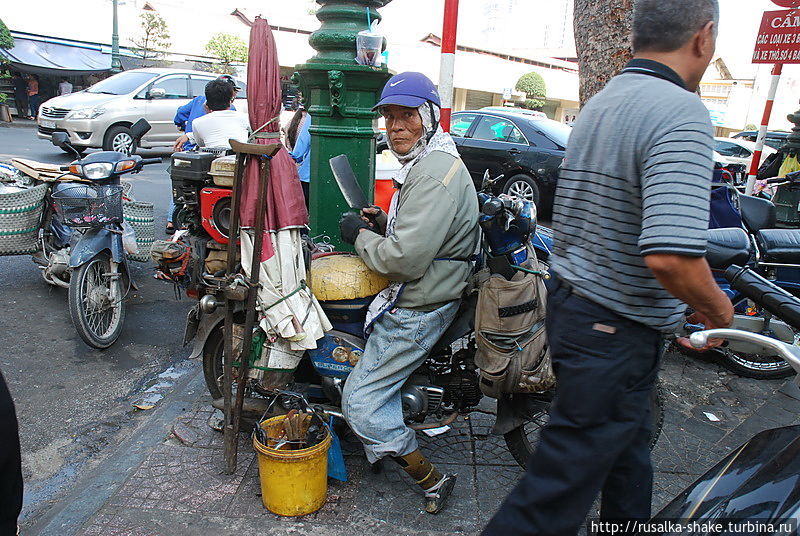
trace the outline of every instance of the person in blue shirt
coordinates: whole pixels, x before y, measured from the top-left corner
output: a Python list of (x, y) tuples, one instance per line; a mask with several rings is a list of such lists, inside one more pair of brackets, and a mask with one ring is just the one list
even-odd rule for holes
[(298, 131), (292, 147), (291, 146), (290, 154), (298, 165), (298, 174), (300, 179), (304, 194), (306, 205), (308, 208), (309, 200), (310, 164), (311, 138), (309, 129), (311, 124), (311, 116), (304, 111), (298, 110), (298, 113), (306, 114)]

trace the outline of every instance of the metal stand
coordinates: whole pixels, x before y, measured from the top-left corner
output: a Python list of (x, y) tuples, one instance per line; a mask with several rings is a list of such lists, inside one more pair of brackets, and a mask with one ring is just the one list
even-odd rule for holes
[[(232, 194), (230, 234), (228, 239), (227, 276), (229, 280), (237, 276), (236, 259), (239, 245), (241, 193), (246, 161), (249, 157), (263, 159), (261, 163), (254, 230), (254, 244), (245, 301), (245, 320), (241, 350), (238, 356), (233, 356), (233, 336), (235, 299), (226, 293), (226, 312), (224, 330), (224, 369), (223, 386), (224, 408), (224, 446), (227, 474), (233, 474), (236, 469), (239, 430), (249, 368), (250, 347), (252, 343), (253, 328), (256, 322), (256, 299), (259, 286), (261, 254), (264, 235), (264, 218), (267, 190), (270, 177), (270, 159), (282, 147), (278, 144), (265, 145), (242, 143), (230, 139), (231, 146), (238, 156)], [(233, 363), (236, 359), (240, 363), (237, 375), (237, 384), (235, 405), (233, 399)]]

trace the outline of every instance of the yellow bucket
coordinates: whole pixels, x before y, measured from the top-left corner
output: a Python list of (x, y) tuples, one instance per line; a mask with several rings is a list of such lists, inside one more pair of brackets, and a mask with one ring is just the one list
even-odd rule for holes
[[(258, 455), (259, 473), (263, 504), (270, 512), (284, 516), (300, 516), (312, 513), (320, 509), (325, 502), (327, 491), (327, 455), (331, 442), (331, 436), (329, 431), (321, 442), (309, 448), (298, 450), (278, 450), (267, 447), (254, 436), (253, 443)], [(265, 420), (259, 425), (265, 430), (271, 425), (284, 420), (286, 416), (282, 415)]]

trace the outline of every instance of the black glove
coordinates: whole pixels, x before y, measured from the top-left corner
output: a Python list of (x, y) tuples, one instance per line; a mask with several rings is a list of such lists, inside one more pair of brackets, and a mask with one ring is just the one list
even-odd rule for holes
[(340, 235), (342, 240), (346, 243), (354, 245), (361, 229), (365, 229), (370, 230), (369, 225), (358, 215), (352, 212), (345, 212), (340, 219)]

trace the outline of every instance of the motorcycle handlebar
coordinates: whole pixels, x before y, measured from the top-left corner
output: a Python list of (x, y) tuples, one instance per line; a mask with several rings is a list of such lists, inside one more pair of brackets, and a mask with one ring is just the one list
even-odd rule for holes
[(737, 340), (752, 343), (767, 350), (772, 350), (786, 361), (800, 374), (800, 348), (791, 345), (764, 335), (735, 329), (710, 329), (712, 330), (701, 331), (693, 333), (689, 336), (689, 341), (694, 347), (699, 349), (705, 347), (710, 339), (717, 338), (715, 339)]
[(142, 165), (155, 164), (162, 163), (162, 159), (160, 158), (143, 158), (141, 161)]
[(725, 271), (725, 277), (730, 283), (732, 288), (758, 304), (796, 329), (800, 329), (800, 300), (748, 268), (732, 265)]

